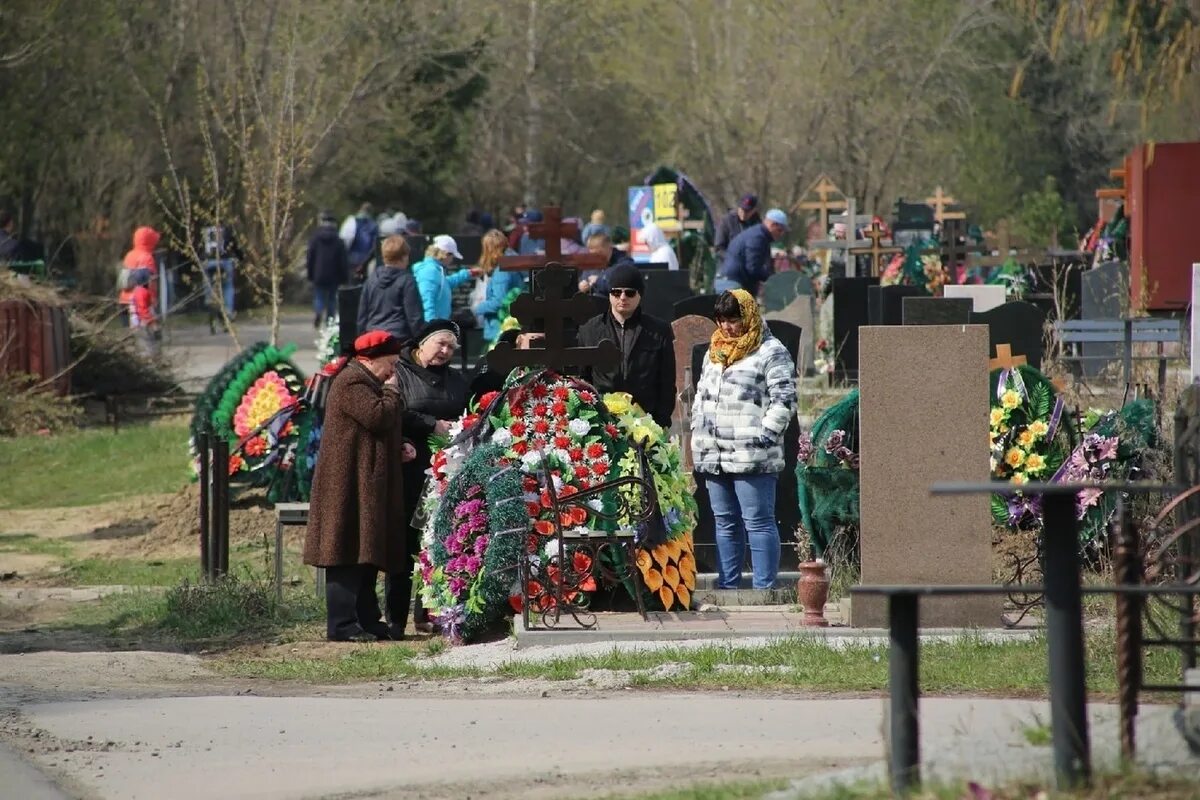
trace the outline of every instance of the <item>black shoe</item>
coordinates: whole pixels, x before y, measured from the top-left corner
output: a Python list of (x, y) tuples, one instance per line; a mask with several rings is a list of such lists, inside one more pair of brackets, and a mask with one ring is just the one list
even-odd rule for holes
[(334, 636), (328, 637), (328, 641), (335, 642), (372, 643), (379, 641), (378, 637), (365, 631), (358, 632), (340, 636)]
[(403, 627), (395, 625), (388, 625), (387, 628), (388, 638), (393, 641), (401, 641), (405, 639), (405, 633)]
[(374, 637), (378, 641), (387, 641), (391, 639), (390, 632), (390, 627), (386, 624), (382, 622), (377, 622), (372, 624), (370, 623), (363, 625), (365, 632)]

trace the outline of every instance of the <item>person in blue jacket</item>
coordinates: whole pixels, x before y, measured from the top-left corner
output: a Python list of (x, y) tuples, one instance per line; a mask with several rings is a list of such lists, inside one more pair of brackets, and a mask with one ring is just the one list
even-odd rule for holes
[(743, 288), (756, 298), (760, 286), (772, 273), (771, 243), (784, 237), (788, 229), (788, 220), (786, 214), (778, 208), (774, 208), (765, 213), (763, 223), (745, 229), (732, 240), (714, 280), (714, 291), (719, 293)]
[(487, 232), (481, 239), (481, 254), (478, 267), (486, 278), (486, 286), (484, 297), (472, 310), (480, 320), (484, 339), (489, 343), (497, 339), (504, 321), (499, 315), (507, 297), (515, 289), (525, 285), (525, 273), (518, 271), (503, 271), (498, 269), (500, 258), (505, 255), (515, 255), (507, 246), (507, 238), (503, 232), (494, 229)]
[(469, 269), (463, 268), (450, 275), (446, 275), (446, 269), (462, 258), (455, 241), (452, 237), (443, 234), (435, 237), (423, 260), (415, 265), (412, 270), (421, 298), (424, 320), (451, 319), (451, 310), (452, 292), (454, 288), (472, 279), (474, 272)]

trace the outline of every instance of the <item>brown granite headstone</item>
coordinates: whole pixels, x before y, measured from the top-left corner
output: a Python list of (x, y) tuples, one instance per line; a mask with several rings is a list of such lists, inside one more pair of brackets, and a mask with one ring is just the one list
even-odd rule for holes
[(673, 418), (673, 424), (682, 441), (683, 465), (686, 470), (690, 471), (692, 467), (689, 428), (690, 403), (688, 402), (697, 376), (688, 381), (684, 371), (690, 372), (694, 345), (709, 342), (717, 326), (711, 319), (697, 315), (686, 315), (672, 322), (676, 368), (675, 383), (678, 400)]
[[(861, 583), (868, 585), (955, 585), (992, 583), (991, 518), (987, 495), (933, 496), (929, 490), (935, 482), (985, 482), (989, 479), (988, 426), (989, 396), (989, 337), (987, 325), (936, 325), (932, 326), (864, 327), (860, 329), (860, 501)], [(999, 626), (1001, 605), (998, 595), (922, 599), (919, 619), (922, 627)], [(851, 607), (851, 624), (857, 627), (887, 627), (887, 598), (858, 596)], [(953, 403), (936, 402), (937, 398), (953, 398)]]

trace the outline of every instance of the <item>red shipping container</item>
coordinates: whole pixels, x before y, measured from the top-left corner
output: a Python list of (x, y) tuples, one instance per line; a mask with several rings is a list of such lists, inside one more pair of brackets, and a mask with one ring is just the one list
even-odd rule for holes
[(1150, 311), (1182, 311), (1190, 304), (1192, 264), (1200, 262), (1200, 233), (1196, 230), (1200, 216), (1200, 142), (1146, 143), (1133, 150), (1125, 160), (1126, 211), (1130, 219), (1130, 274), (1131, 308), (1140, 308), (1144, 302)]
[(58, 395), (66, 395), (70, 388), (70, 378), (67, 371), (70, 361), (69, 326), (65, 308), (28, 300), (0, 300), (0, 373), (28, 373), (45, 380), (53, 379), (52, 388)]

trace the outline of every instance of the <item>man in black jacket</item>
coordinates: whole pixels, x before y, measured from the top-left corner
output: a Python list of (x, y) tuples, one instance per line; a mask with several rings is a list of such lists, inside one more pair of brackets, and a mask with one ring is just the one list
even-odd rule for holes
[(756, 195), (748, 193), (741, 198), (736, 209), (730, 211), (717, 222), (714, 240), (714, 246), (718, 267), (722, 263), (725, 254), (734, 238), (745, 230), (754, 226), (762, 221), (758, 211), (758, 199)]
[(337, 315), (337, 289), (347, 282), (349, 276), (348, 253), (338, 233), (336, 220), (330, 212), (322, 212), (319, 218), (319, 224), (309, 241), (306, 259), (307, 277), (313, 286), (315, 319), (313, 327), (320, 328), (322, 320)]
[(643, 313), (640, 307), (644, 285), (643, 275), (633, 263), (615, 265), (608, 272), (610, 309), (584, 323), (579, 329), (578, 340), (580, 346), (595, 346), (605, 339), (613, 341), (621, 352), (621, 362), (614, 368), (585, 368), (583, 376), (602, 393), (626, 392), (664, 428), (669, 427), (676, 402), (675, 365), (672, 330), (666, 322)]
[(408, 244), (403, 236), (393, 235), (384, 240), (381, 246), (383, 266), (376, 269), (364, 285), (358, 308), (357, 327), (358, 331), (385, 330), (403, 343), (413, 339), (425, 323), (422, 303), (416, 281), (409, 269), (410, 253)]

